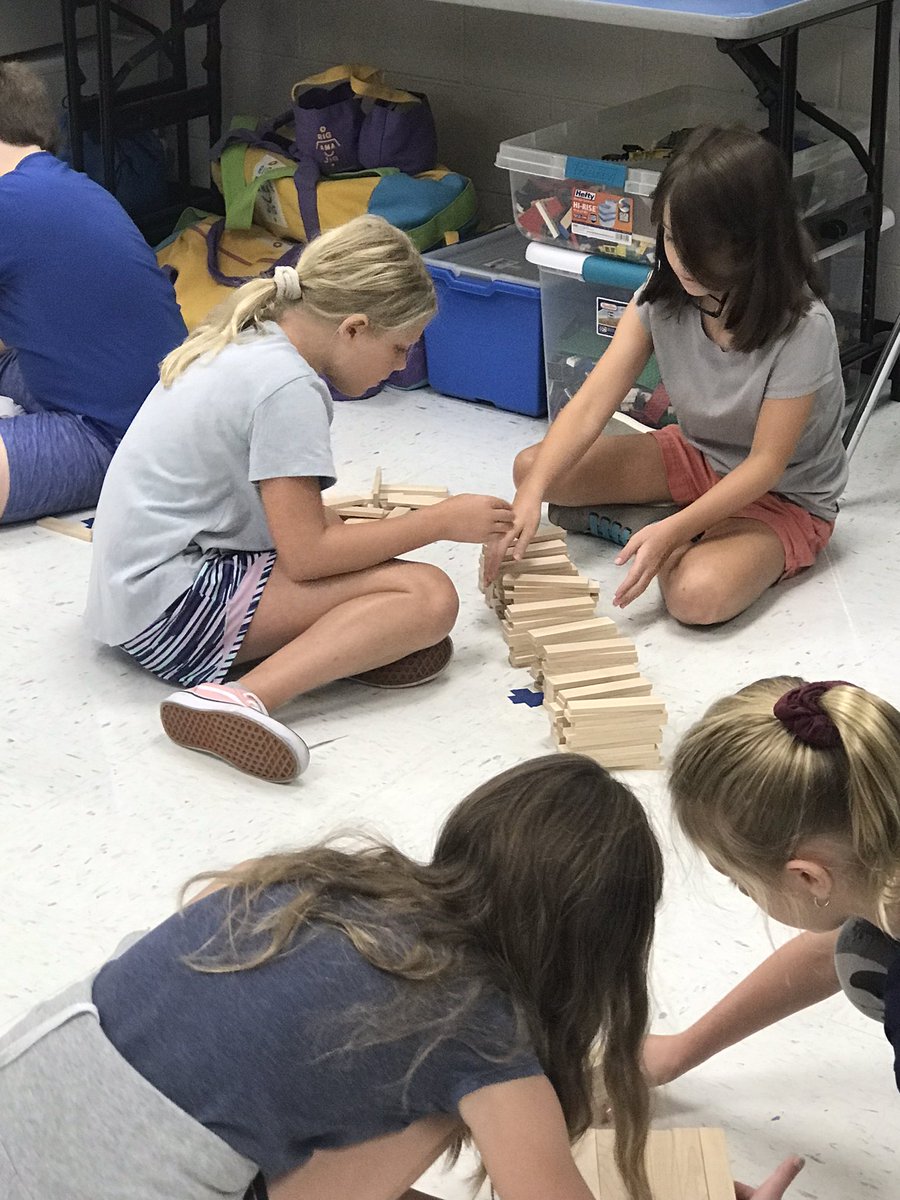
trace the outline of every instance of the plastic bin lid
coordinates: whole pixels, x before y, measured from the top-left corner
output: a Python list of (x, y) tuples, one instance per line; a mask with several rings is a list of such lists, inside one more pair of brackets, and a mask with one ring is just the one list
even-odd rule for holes
[(451, 270), (456, 275), (469, 275), (518, 284), (539, 285), (539, 269), (526, 259), (526, 250), (529, 243), (514, 224), (484, 235), (430, 252), (423, 255), (425, 262)]
[[(618, 151), (623, 143), (650, 145), (671, 130), (707, 123), (732, 123), (740, 120), (752, 128), (764, 128), (768, 114), (758, 100), (746, 94), (693, 85), (683, 85), (503, 141), (500, 145), (494, 165), (508, 171), (551, 179), (594, 181), (645, 197), (651, 193), (666, 160), (656, 163), (641, 159), (627, 165), (601, 159), (601, 154)], [(796, 131), (810, 136), (813, 144), (794, 153), (793, 174), (797, 177), (852, 155), (850, 148), (838, 137), (798, 113)], [(860, 114), (823, 111), (851, 129), (863, 143), (868, 137), (868, 119)]]

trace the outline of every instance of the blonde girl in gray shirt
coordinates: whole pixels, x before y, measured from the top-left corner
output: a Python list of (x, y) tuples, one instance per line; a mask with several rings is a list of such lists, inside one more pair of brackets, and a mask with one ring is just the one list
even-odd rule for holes
[[(634, 532), (615, 562), (631, 565), (612, 602), (625, 607), (657, 577), (668, 612), (685, 624), (705, 625), (726, 621), (748, 608), (770, 585), (811, 565), (830, 537), (848, 472), (839, 426), (845, 399), (834, 323), (822, 300), (809, 244), (798, 217), (786, 164), (771, 144), (748, 130), (705, 127), (695, 131), (664, 170), (655, 194), (652, 215), (658, 226), (657, 260), (651, 277), (629, 305), (605, 354), (541, 443), (522, 451), (515, 462), (515, 526), (498, 550), (515, 541), (523, 552), (537, 524), (543, 499), (559, 505), (675, 503), (679, 510)], [(608, 437), (602, 431), (654, 351), (679, 424), (639, 437)], [(564, 525), (577, 516), (563, 509), (552, 516)]]
[[(113, 457), (97, 510), (86, 622), (97, 639), (122, 649), (160, 678), (184, 688), (162, 701), (162, 724), (171, 738), (267, 780), (289, 782), (304, 769), (310, 756), (302, 739), (268, 713), (295, 696), (338, 678), (352, 677), (383, 686), (407, 686), (432, 678), (448, 664), (459, 597), (447, 575), (430, 565), (396, 558), (440, 539), (479, 543), (509, 530), (513, 514), (507, 501), (463, 494), (391, 521), (346, 527), (324, 509), (320, 491), (336, 481), (329, 434), (333, 407), (323, 375), (348, 395), (359, 395), (400, 367), (436, 309), (433, 288), (420, 256), (406, 236), (379, 217), (360, 217), (312, 241), (294, 267), (276, 267), (273, 278), (248, 282), (162, 362), (160, 378)], [(236, 685), (223, 682), (233, 665), (253, 664)]]

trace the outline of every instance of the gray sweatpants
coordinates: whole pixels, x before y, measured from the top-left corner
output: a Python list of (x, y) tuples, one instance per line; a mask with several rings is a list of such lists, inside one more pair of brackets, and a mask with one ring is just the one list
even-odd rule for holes
[(91, 1001), (91, 982), (86, 980), (35, 1009), (0, 1041), (0, 1197), (4, 1200), (242, 1200), (258, 1168), (166, 1098), (126, 1062), (104, 1034)]

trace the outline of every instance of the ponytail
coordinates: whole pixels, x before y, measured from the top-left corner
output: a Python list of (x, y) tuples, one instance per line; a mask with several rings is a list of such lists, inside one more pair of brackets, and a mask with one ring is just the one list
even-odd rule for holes
[(248, 281), (204, 320), (161, 364), (160, 380), (167, 387), (191, 364), (205, 355), (215, 355), (247, 329), (260, 329), (265, 320), (278, 320), (291, 308), (300, 307), (321, 320), (336, 325), (355, 312), (366, 315), (374, 331), (399, 330), (426, 323), (437, 311), (433, 284), (419, 253), (407, 235), (378, 216), (360, 216), (316, 238), (304, 248), (295, 267), (276, 266), (273, 276)]
[[(686, 836), (719, 868), (751, 885), (771, 885), (804, 840), (828, 836), (845, 845), (848, 868), (856, 872), (884, 915), (900, 898), (900, 711), (864, 689), (848, 684), (804, 685), (802, 679), (784, 678), (763, 679), (716, 703), (684, 737), (675, 752), (670, 779), (675, 814)], [(814, 692), (818, 726), (810, 731), (802, 725), (803, 714), (779, 717), (792, 691)], [(820, 723), (831, 726), (831, 739)], [(807, 722), (811, 712), (807, 698)]]
[(856, 859), (871, 876), (882, 911), (900, 900), (900, 712), (887, 702), (860, 688), (842, 686), (823, 695), (821, 704), (839, 731), (847, 766), (847, 791), (850, 839)]

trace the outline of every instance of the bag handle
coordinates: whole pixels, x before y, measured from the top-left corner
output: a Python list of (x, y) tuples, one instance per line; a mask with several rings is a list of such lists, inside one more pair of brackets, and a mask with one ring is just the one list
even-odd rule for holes
[(292, 99), (295, 100), (305, 89), (343, 83), (349, 83), (355, 95), (392, 103), (421, 103), (420, 98), (414, 93), (401, 89), (392, 88), (384, 83), (382, 70), (374, 67), (361, 64), (342, 64), (306, 78), (296, 83), (292, 89)]
[(207, 268), (212, 279), (221, 285), (237, 288), (255, 278), (265, 278), (273, 276), (276, 267), (284, 265), (295, 266), (303, 247), (295, 243), (290, 245), (285, 253), (271, 267), (255, 276), (230, 276), (221, 271), (218, 262), (222, 236), (226, 226), (225, 219), (221, 217), (211, 225), (206, 234), (207, 250)]

